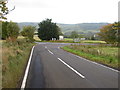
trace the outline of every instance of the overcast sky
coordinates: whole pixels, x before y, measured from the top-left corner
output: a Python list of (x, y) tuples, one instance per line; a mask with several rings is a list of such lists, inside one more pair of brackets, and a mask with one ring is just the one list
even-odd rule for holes
[(116, 21), (118, 21), (118, 1), (120, 0), (8, 0), (8, 5), (9, 9), (11, 9), (15, 6), (16, 7), (14, 11), (11, 12), (7, 15), (8, 21), (13, 20), (11, 21), (18, 22), (40, 22), (45, 19), (47, 18), (51, 18), (53, 21), (54, 22), (59, 23), (74, 24), (78, 23), (97, 22), (107, 22), (112, 23)]

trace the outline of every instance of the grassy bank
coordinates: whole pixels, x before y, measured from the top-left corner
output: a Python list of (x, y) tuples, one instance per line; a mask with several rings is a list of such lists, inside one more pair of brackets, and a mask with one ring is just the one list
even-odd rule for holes
[(19, 39), (18, 41), (13, 43), (3, 42), (2, 48), (2, 52), (1, 51), (0, 54), (2, 53), (2, 83), (2, 87), (7, 88), (16, 88), (18, 85), (22, 76), (27, 62), (29, 57), (30, 51), (33, 45), (32, 43), (27, 42), (23, 39)]
[(98, 46), (86, 45), (69, 45), (71, 46), (66, 46), (61, 48), (67, 51), (83, 57), (93, 61), (107, 65), (111, 67), (118, 68), (118, 48), (116, 47), (104, 46), (98, 45), (100, 46), (96, 45)]

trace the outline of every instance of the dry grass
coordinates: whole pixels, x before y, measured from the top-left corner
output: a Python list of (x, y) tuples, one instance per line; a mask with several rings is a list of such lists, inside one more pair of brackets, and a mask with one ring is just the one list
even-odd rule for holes
[(2, 87), (2, 47), (0, 45), (0, 90)]
[(2, 43), (2, 40), (0, 40), (0, 43)]
[(81, 41), (81, 43), (107, 43), (104, 41), (92, 40), (85, 40)]
[[(38, 36), (39, 35), (34, 35), (34, 37), (33, 38), (37, 41), (41, 41)], [(22, 36), (18, 36), (18, 39), (24, 39), (26, 38)]]
[(1, 51), (0, 49), (0, 53), (2, 53), (2, 77), (3, 75), (2, 80), (2, 86), (5, 88), (16, 88), (19, 83), (19, 79), (20, 80), (22, 75), (27, 61), (29, 56), (30, 50), (33, 45), (34, 44), (23, 41), (23, 39), (20, 40), (22, 41), (18, 41), (14, 43), (8, 43), (10, 42), (5, 43), (7, 42), (3, 43), (3, 46)]
[(18, 36), (18, 39), (24, 39), (26, 37), (20, 36)]
[(13, 48), (8, 48), (3, 46), (2, 49), (2, 61), (3, 65), (2, 68), (3, 72), (7, 70), (8, 69), (9, 61), (8, 59), (10, 55), (11, 56), (14, 57), (15, 55), (15, 54), (12, 49)]
[(38, 36), (39, 35), (34, 35), (34, 39), (37, 41), (41, 41)]
[(0, 44), (4, 43), (5, 42), (7, 41), (5, 40), (0, 40)]

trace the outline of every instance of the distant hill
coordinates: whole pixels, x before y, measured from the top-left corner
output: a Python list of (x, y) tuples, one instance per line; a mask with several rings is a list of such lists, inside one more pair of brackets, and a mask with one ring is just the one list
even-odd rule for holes
[(94, 33), (99, 32), (100, 28), (105, 25), (110, 24), (108, 23), (82, 23), (78, 24), (59, 24), (57, 25), (61, 28), (62, 32), (65, 32), (63, 33), (68, 34), (73, 31), (78, 31), (76, 32), (83, 34), (81, 33), (93, 32)]
[[(99, 29), (103, 26), (108, 24), (110, 23), (86, 23), (72, 24), (63, 24), (57, 23), (57, 24), (61, 29), (64, 34), (69, 34), (73, 31), (77, 31), (77, 32), (82, 34), (83, 33), (87, 33), (89, 32), (94, 33), (99, 32)], [(38, 29), (38, 23), (36, 22), (37, 23), (31, 22), (21, 22), (23, 23), (18, 23), (19, 26), (22, 31), (23, 26), (29, 25), (36, 26)]]
[(19, 26), (22, 31), (23, 27), (24, 26), (29, 26), (27, 25), (36, 26), (38, 29), (38, 23), (36, 22), (22, 22), (17, 24), (19, 25)]

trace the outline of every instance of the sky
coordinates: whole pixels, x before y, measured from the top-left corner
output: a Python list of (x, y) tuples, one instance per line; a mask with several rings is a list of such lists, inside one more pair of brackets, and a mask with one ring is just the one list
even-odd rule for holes
[(113, 23), (116, 21), (118, 21), (118, 4), (119, 0), (8, 0), (8, 4), (7, 5), (9, 9), (12, 9), (15, 5), (15, 10), (14, 10), (7, 15), (8, 21), (19, 22), (40, 22), (46, 19), (47, 18), (52, 19), (53, 22), (60, 23), (68, 24), (85, 23), (95, 23), (104, 22)]

